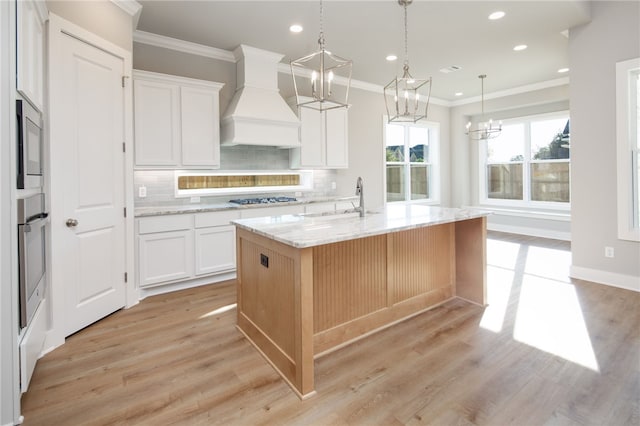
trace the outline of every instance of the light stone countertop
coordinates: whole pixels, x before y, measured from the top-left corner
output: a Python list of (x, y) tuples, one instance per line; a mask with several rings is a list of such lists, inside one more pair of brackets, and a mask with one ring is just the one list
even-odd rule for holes
[(299, 198), (294, 202), (285, 202), (245, 205), (241, 205), (227, 202), (208, 204), (163, 205), (146, 207), (136, 207), (134, 213), (135, 217), (182, 214), (234, 210), (261, 208), (266, 208), (279, 206), (298, 205), (317, 203), (349, 201), (358, 202), (358, 198), (353, 196), (347, 197), (327, 197)]
[(414, 204), (394, 204), (388, 205), (379, 211), (367, 212), (364, 218), (359, 218), (359, 213), (329, 214), (286, 215), (247, 219), (231, 221), (238, 227), (297, 248), (303, 248), (394, 232), (488, 216), (490, 212), (477, 209), (444, 208)]

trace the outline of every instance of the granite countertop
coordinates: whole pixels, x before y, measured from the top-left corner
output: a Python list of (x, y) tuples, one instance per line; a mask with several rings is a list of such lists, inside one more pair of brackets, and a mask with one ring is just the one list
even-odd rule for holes
[(435, 207), (408, 203), (406, 204), (391, 204), (378, 211), (369, 212), (361, 219), (358, 212), (352, 212), (340, 214), (308, 214), (275, 216), (249, 219), (243, 219), (232, 221), (238, 227), (297, 248), (303, 248), (411, 229), (488, 216), (489, 212), (477, 209), (464, 209)]
[(348, 197), (325, 197), (299, 198), (293, 202), (283, 202), (264, 204), (241, 205), (227, 202), (207, 204), (166, 205), (146, 207), (135, 207), (134, 217), (182, 214), (219, 211), (228, 210), (235, 210), (261, 208), (266, 208), (279, 206), (300, 205), (315, 203), (349, 201), (353, 201), (357, 203), (358, 198), (353, 195)]

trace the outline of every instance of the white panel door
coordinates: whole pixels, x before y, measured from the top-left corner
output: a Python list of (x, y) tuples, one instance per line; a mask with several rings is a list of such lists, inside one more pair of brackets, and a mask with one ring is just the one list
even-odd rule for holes
[(219, 109), (218, 92), (186, 87), (181, 87), (181, 108), (182, 164), (186, 166), (199, 166), (218, 167), (220, 163)]
[(326, 165), (330, 168), (348, 168), (348, 162), (348, 113), (346, 109), (334, 109), (326, 111), (325, 123), (326, 139)]
[(52, 166), (52, 199), (63, 198), (62, 211), (52, 210), (52, 225), (56, 238), (52, 243), (53, 256), (52, 267), (60, 282), (64, 283), (65, 311), (65, 335), (69, 335), (123, 307), (126, 301), (124, 280), (125, 264), (124, 171), (124, 156), (122, 146), (124, 138), (124, 90), (121, 85), (124, 68), (123, 60), (63, 33), (60, 40), (60, 51), (56, 61), (56, 89), (52, 91), (51, 106), (53, 111), (51, 119), (60, 130), (57, 134), (65, 136), (52, 138), (51, 149), (63, 153), (64, 163)]
[(202, 275), (231, 270), (236, 270), (235, 226), (230, 225), (224, 226), (196, 229), (195, 234), (195, 275)]
[(179, 166), (180, 134), (180, 91), (177, 85), (135, 79), (134, 84), (134, 109), (135, 131), (135, 163), (139, 166)]

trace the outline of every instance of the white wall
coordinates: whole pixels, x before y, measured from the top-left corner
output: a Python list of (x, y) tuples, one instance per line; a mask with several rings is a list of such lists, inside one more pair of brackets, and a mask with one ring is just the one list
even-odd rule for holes
[[(570, 30), (569, 51), (571, 74), (570, 98), (571, 102), (571, 128), (572, 150), (571, 180), (572, 184), (572, 249), (573, 263), (572, 274), (577, 277), (618, 285), (635, 284), (640, 291), (640, 243), (617, 239), (616, 186), (616, 155), (615, 66), (616, 62), (640, 56), (640, 2), (615, 2), (603, 1), (592, 3), (592, 22)], [(604, 258), (604, 246), (614, 247), (615, 258)]]
[(67, 0), (63, 1), (57, 0), (47, 0), (46, 3), (49, 11), (129, 51), (132, 51), (132, 36), (133, 30), (132, 17), (109, 0), (93, 0), (89, 1)]

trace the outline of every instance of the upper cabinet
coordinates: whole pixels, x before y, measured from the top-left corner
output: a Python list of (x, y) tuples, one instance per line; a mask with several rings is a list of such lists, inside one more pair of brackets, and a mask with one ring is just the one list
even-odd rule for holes
[(219, 92), (224, 84), (144, 71), (134, 70), (134, 116), (135, 138), (135, 163), (137, 168), (218, 168), (220, 164)]
[(44, 88), (43, 84), (44, 66), (44, 25), (47, 18), (47, 9), (44, 1), (32, 0), (17, 0), (16, 5), (16, 65), (17, 69), (16, 80), (17, 90), (39, 110), (43, 111)]
[(300, 139), (301, 147), (290, 150), (290, 168), (302, 168), (329, 169), (348, 168), (348, 111), (344, 108), (328, 110), (321, 112), (313, 109), (296, 107), (295, 98), (289, 100), (289, 105), (296, 111), (301, 122), (300, 129)]

